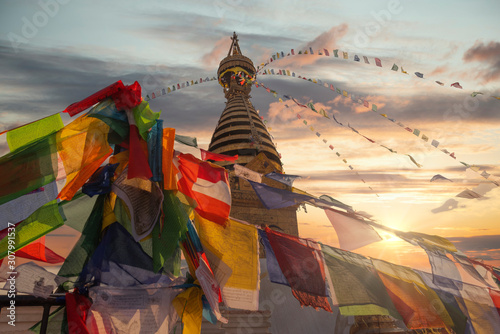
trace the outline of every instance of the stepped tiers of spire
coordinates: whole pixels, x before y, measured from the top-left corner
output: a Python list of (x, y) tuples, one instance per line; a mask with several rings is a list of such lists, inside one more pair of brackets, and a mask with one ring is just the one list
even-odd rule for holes
[(245, 165), (251, 161), (262, 151), (278, 171), (282, 171), (281, 161), (278, 153), (264, 124), (250, 101), (251, 82), (250, 78), (254, 77), (256, 71), (252, 61), (241, 53), (236, 33), (232, 38), (232, 43), (227, 56), (220, 63), (218, 71), (218, 78), (227, 100), (226, 104), (212, 137), (209, 147), (209, 151), (232, 156), (237, 154), (240, 158), (235, 162), (219, 162), (218, 164), (231, 170), (234, 163)]
[[(270, 135), (250, 100), (251, 84), (256, 72), (252, 61), (242, 54), (238, 41), (238, 37), (234, 33), (228, 55), (220, 63), (218, 71), (218, 78), (227, 100), (226, 105), (213, 134), (209, 148), (210, 152), (233, 156), (238, 154), (238, 161), (221, 161), (215, 163), (226, 168), (229, 172), (232, 202), (230, 216), (257, 225), (266, 224), (283, 232), (293, 235), (298, 236), (298, 229), (296, 213), (297, 205), (281, 209), (267, 210), (262, 204), (249, 183), (245, 179), (236, 177), (232, 167), (237, 163), (259, 173), (264, 174), (274, 171), (283, 172), (280, 157), (271, 139)], [(279, 188), (292, 190), (288, 187), (271, 179), (264, 179), (264, 183)]]

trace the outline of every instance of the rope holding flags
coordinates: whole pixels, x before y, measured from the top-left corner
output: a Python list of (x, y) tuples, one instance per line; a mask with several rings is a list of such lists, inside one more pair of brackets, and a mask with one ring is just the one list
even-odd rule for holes
[[(353, 94), (334, 86), (333, 84), (323, 83), (321, 80), (308, 78), (298, 75), (294, 72), (289, 70), (281, 70), (279, 71), (285, 75), (293, 77), (317, 84), (323, 87), (331, 90), (344, 97), (348, 98), (352, 101), (356, 102), (371, 111), (374, 112), (416, 136), (421, 138), (424, 143), (429, 143), (431, 147), (438, 149), (440, 143), (438, 140), (432, 139), (422, 133), (419, 129), (413, 128), (413, 129), (394, 119), (383, 113), (378, 113), (378, 106), (359, 96)], [(489, 178), (490, 174), (485, 171), (479, 174), (479, 171), (475, 171), (483, 178), (496, 185), (496, 186), (500, 186), (500, 179)], [(455, 160), (458, 160), (454, 152), (450, 152), (444, 148), (439, 149), (444, 154), (449, 156)], [(361, 134), (355, 129), (349, 126), (354, 132), (371, 142), (374, 143), (371, 139)], [(408, 156), (411, 162), (420, 168), (422, 166), (410, 156)], [(396, 151), (384, 145), (378, 144), (392, 153), (397, 153)], [(268, 75), (275, 75), (274, 70), (272, 69), (262, 73)], [(341, 126), (346, 126), (340, 122), (332, 115), (334, 121)], [(471, 165), (464, 162), (460, 162), (467, 167)], [(294, 100), (299, 106), (308, 107), (298, 103)], [(277, 93), (267, 88), (266, 88), (270, 92)]]

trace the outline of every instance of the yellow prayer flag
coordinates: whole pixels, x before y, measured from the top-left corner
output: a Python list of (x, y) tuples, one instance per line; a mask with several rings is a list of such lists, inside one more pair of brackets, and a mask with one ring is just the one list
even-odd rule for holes
[(343, 91), (343, 96), (348, 97), (348, 92), (344, 90)]
[(291, 75), (290, 70), (286, 70), (287, 76), (290, 76)]
[[(203, 292), (200, 287), (192, 287), (178, 294), (172, 302), (172, 303), (180, 319), (184, 325), (182, 332), (184, 334), (200, 334), (201, 329), (203, 306), (202, 300)], [(197, 280), (193, 284), (199, 284)]]
[[(195, 213), (195, 224), (202, 244), (216, 279), (222, 287), (222, 292), (226, 304), (230, 307), (251, 310), (258, 310), (259, 267), (259, 251), (257, 230), (254, 226), (230, 219), (225, 227), (205, 219)], [(225, 276), (227, 282), (223, 281)]]

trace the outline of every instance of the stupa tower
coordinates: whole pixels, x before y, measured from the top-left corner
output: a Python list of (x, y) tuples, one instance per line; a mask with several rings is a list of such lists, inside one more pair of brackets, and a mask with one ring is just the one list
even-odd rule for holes
[[(218, 79), (227, 100), (225, 108), (214, 131), (209, 147), (210, 152), (233, 156), (237, 154), (239, 158), (234, 162), (216, 162), (217, 164), (226, 168), (230, 173), (231, 188), (232, 196), (231, 217), (259, 225), (263, 223), (289, 234), (298, 235), (297, 219), (295, 206), (283, 209), (267, 210), (262, 204), (248, 182), (235, 176), (233, 171), (235, 163), (242, 165), (254, 171), (264, 174), (274, 171), (283, 172), (281, 160), (269, 133), (250, 100), (252, 81), (256, 74), (256, 70), (251, 60), (242, 54), (236, 33), (231, 38), (232, 42), (228, 54), (220, 63), (218, 70)], [(262, 182), (275, 187), (284, 189), (288, 187), (276, 181), (264, 178)]]

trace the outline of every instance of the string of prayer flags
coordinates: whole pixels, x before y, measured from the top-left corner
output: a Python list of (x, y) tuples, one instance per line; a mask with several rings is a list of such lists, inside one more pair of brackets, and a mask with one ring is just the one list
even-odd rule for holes
[[(439, 150), (447, 155), (448, 155), (454, 159), (456, 159), (454, 152), (450, 153), (445, 149)], [(411, 132), (411, 128), (404, 125), (399, 121), (397, 124), (401, 127), (410, 132)], [(433, 139), (430, 145), (436, 148), (439, 146), (439, 141)], [(381, 113), (380, 115), (396, 124), (396, 120), (390, 118), (385, 114)], [(368, 101), (365, 100), (361, 102), (366, 108), (370, 108), (370, 105)], [(423, 133), (421, 139), (427, 143), (430, 139)], [(347, 96), (347, 92), (344, 94), (338, 87), (336, 90), (338, 94)], [(376, 105), (372, 104), (371, 111), (377, 112), (378, 109)], [(419, 136), (421, 132), (417, 129), (414, 129), (413, 132), (414, 135)], [(396, 151), (389, 148), (383, 145), (378, 144), (393, 153), (397, 153)], [(340, 125), (345, 126), (337, 120), (334, 115), (332, 115), (335, 122)], [(304, 107), (304, 106), (294, 99), (291, 99), (298, 105)], [(366, 139), (374, 143), (374, 141), (363, 135), (362, 136)], [(492, 181), (496, 185), (500, 185), (496, 182)], [(331, 84), (330, 87), (334, 87)], [(416, 165), (419, 166), (418, 162)], [(359, 130), (357, 133), (359, 134)], [(352, 93), (351, 96), (352, 99)], [(361, 99), (358, 100), (361, 101)]]
[(201, 160), (208, 161), (206, 160), (221, 161), (234, 161), (238, 159), (238, 155), (230, 156), (222, 154), (219, 154), (207, 151), (203, 149), (200, 149), (201, 155)]
[(179, 190), (190, 199), (192, 205), (201, 216), (211, 221), (224, 225), (229, 216), (231, 204), (231, 197), (227, 172), (224, 168), (218, 166), (205, 161), (200, 160), (189, 154), (178, 153), (174, 160), (176, 167), (180, 173), (177, 185)]
[(327, 246), (322, 244), (321, 248), (326, 267), (330, 273), (331, 285), (330, 290), (334, 291), (341, 315), (348, 316), (389, 315), (396, 319), (401, 319), (381, 280), (377, 274), (370, 259), (358, 254)]
[(326, 214), (337, 234), (339, 242), (340, 248), (347, 250), (354, 250), (375, 242), (382, 240), (379, 234), (370, 225), (363, 221), (334, 209), (325, 209)]
[[(274, 252), (279, 265), (290, 286), (295, 297), (304, 306), (311, 306), (315, 308), (322, 308), (328, 312), (332, 312), (326, 293), (325, 271), (319, 246), (314, 242), (274, 231), (266, 226), (265, 231), (271, 246)], [(307, 268), (303, 265), (307, 263)]]

